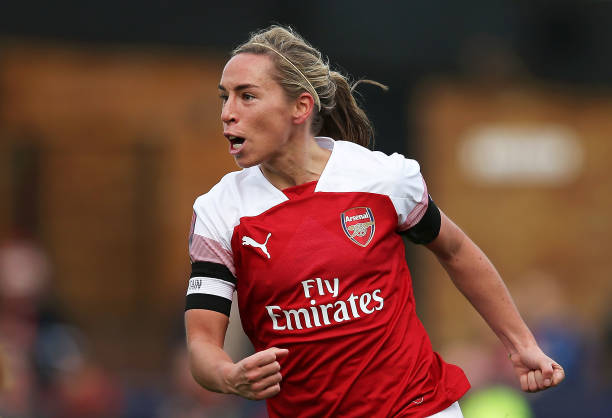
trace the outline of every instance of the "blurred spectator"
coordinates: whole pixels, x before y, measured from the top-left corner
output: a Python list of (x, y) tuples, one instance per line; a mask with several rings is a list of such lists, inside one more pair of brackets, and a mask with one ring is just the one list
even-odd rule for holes
[(0, 394), (0, 417), (33, 416), (37, 391), (35, 371), (30, 356), (37, 337), (37, 309), (44, 290), (47, 286), (50, 272), (48, 259), (42, 250), (32, 241), (21, 237), (17, 237), (0, 244), (0, 346), (4, 347), (5, 380), (4, 389)]
[(120, 416), (121, 400), (122, 395), (117, 380), (98, 365), (91, 362), (85, 362), (70, 370), (61, 370), (55, 378), (47, 399), (49, 407), (44, 411), (38, 411), (43, 416), (70, 418), (79, 418), (83, 417), (96, 418), (116, 417)]
[[(528, 401), (535, 417), (594, 417), (612, 416), (612, 409), (605, 399), (609, 399), (610, 388), (609, 383), (602, 379), (601, 359), (607, 354), (598, 355), (595, 331), (584, 324), (579, 312), (574, 310), (558, 280), (553, 276), (544, 271), (530, 271), (517, 281), (512, 291), (520, 311), (532, 328), (536, 338), (543, 349), (564, 366), (566, 378), (561, 386), (535, 394), (523, 394), (524, 398)], [(496, 357), (501, 363), (504, 353), (498, 353)]]
[(551, 275), (544, 271), (534, 270), (526, 273), (518, 282), (515, 292), (517, 303), (526, 320), (532, 327), (534, 333), (541, 346), (563, 365), (566, 373), (566, 379), (560, 387), (534, 395), (530, 395), (528, 398), (537, 416), (583, 416), (596, 416), (590, 411), (593, 405), (586, 405), (590, 383), (588, 377), (588, 348), (589, 342), (588, 328), (582, 326), (579, 313), (573, 311), (559, 282)]
[(513, 417), (520, 418), (574, 417), (591, 418), (612, 416), (612, 406), (609, 401), (612, 395), (610, 368), (612, 355), (612, 309), (606, 329), (599, 340), (594, 329), (583, 324), (579, 313), (573, 309), (558, 281), (552, 276), (542, 271), (531, 271), (514, 283), (512, 293), (520, 311), (532, 328), (542, 348), (565, 366), (566, 378), (561, 386), (535, 394), (522, 393), (503, 349), (495, 340), (484, 335), (462, 342), (457, 342), (443, 349), (443, 355), (450, 361), (462, 366), (473, 387), (461, 404), (465, 418), (498, 417), (509, 418)]
[(172, 418), (178, 416), (188, 418), (241, 418), (245, 417), (266, 418), (266, 408), (264, 402), (249, 401), (236, 396), (229, 396), (206, 391), (194, 381), (189, 368), (187, 350), (182, 340), (175, 349), (169, 376), (169, 384), (166, 391), (166, 399), (160, 410), (158, 418)]
[(111, 375), (87, 358), (85, 351), (86, 340), (79, 330), (61, 320), (59, 313), (50, 309), (50, 282), (51, 272), (49, 260), (45, 253), (35, 241), (20, 236), (7, 241), (0, 246), (0, 373), (2, 390), (0, 394), (0, 414), (3, 418), (20, 417), (61, 418), (82, 417), (105, 417), (118, 416), (121, 396), (117, 383)]

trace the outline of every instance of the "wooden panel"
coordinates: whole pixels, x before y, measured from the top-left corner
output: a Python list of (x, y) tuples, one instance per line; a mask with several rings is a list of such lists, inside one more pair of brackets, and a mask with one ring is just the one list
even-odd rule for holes
[[(121, 367), (157, 367), (163, 360), (168, 345), (159, 343), (180, 332), (189, 267), (187, 240), (194, 198), (206, 191), (225, 173), (236, 168), (221, 129), (217, 88), (223, 60), (188, 52), (177, 53), (161, 50), (148, 52), (69, 48), (60, 46), (21, 44), (3, 47), (0, 68), (0, 137), (11, 140), (0, 147), (0, 161), (10, 161), (10, 146), (31, 135), (36, 137), (40, 158), (39, 211), (41, 220), (39, 234), (50, 254), (54, 265), (54, 291), (66, 314), (80, 325), (106, 363)], [(0, 212), (0, 231), (10, 230), (12, 203), (3, 202)], [(5, 191), (15, 183), (4, 163), (0, 173), (0, 187)]]

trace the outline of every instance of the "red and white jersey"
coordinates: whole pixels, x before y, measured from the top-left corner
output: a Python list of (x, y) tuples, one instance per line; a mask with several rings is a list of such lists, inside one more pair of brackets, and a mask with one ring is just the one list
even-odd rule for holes
[(430, 341), (416, 314), (410, 274), (405, 260), (403, 241), (398, 233), (417, 224), (427, 208), (428, 194), (418, 163), (397, 154), (389, 156), (349, 142), (317, 137), (318, 145), (333, 150), (319, 181), (279, 190), (266, 180), (258, 166), (227, 174), (210, 192), (196, 199), (190, 244), (193, 271), (187, 294), (187, 308), (211, 309), (228, 314), (233, 293), (236, 289), (243, 328), (258, 352), (272, 346), (289, 349), (289, 355), (280, 361), (283, 378), (280, 394), (267, 400), (270, 417), (424, 417), (443, 410), (461, 397), (470, 387), (465, 375), (458, 367), (446, 363), (432, 349)]

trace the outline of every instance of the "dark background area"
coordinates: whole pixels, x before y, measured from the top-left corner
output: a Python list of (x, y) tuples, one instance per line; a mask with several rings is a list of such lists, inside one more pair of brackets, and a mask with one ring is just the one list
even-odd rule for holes
[(91, 44), (110, 47), (167, 48), (187, 49), (226, 53), (248, 38), (250, 32), (275, 23), (290, 25), (328, 56), (333, 66), (357, 78), (371, 78), (388, 85), (390, 89), (385, 95), (376, 88), (368, 86), (359, 88), (376, 127), (378, 148), (384, 151), (402, 150), (405, 134), (411, 139), (414, 135), (411, 121), (404, 121), (405, 107), (415, 85), (424, 79), (436, 75), (470, 78), (496, 77), (562, 83), (565, 88), (596, 90), (612, 85), (612, 2), (591, 0), (529, 1), (465, 1), (439, 0), (423, 2), (346, 0), (332, 1), (239, 1), (223, 2), (197, 1), (61, 1), (57, 2), (27, 1), (5, 3), (0, 14), (0, 37)]

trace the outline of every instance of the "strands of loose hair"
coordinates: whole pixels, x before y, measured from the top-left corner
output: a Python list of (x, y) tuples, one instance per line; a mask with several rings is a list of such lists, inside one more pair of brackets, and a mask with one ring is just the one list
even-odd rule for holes
[(310, 87), (310, 92), (313, 94), (315, 102), (319, 111), (321, 110), (321, 104), (320, 99), (314, 87), (305, 75), (286, 57), (278, 51), (272, 47), (268, 45), (256, 42), (252, 42), (251, 45), (256, 45), (261, 46), (267, 48), (275, 53), (282, 58), (294, 68), (308, 84)]

